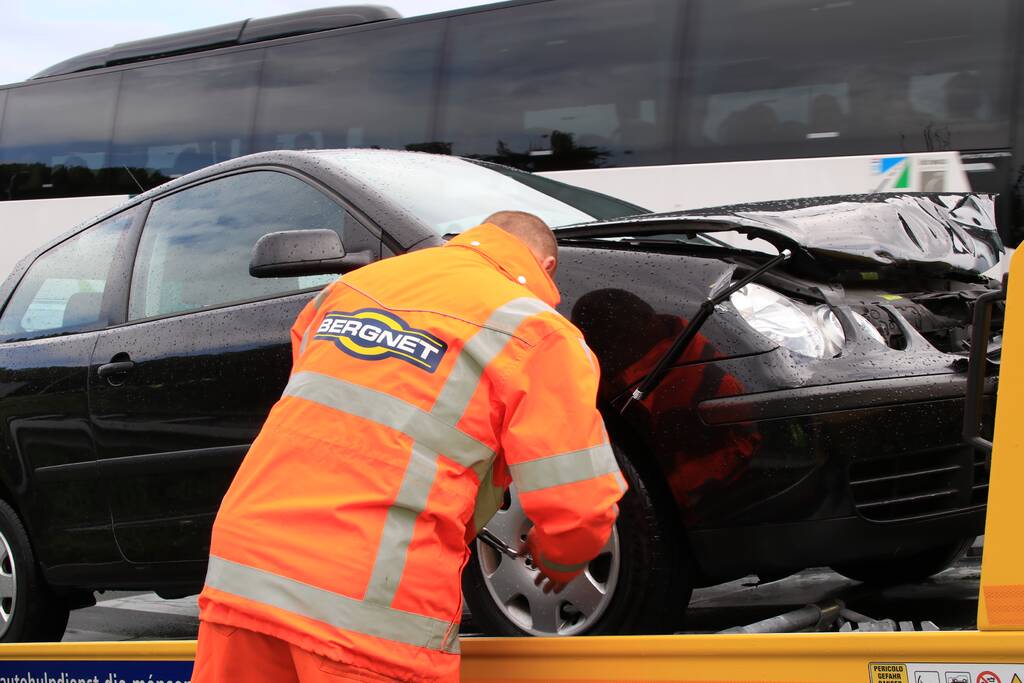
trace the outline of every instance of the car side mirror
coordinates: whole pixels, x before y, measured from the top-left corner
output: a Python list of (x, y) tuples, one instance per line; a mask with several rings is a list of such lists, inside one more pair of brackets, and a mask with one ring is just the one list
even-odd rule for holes
[(294, 230), (269, 233), (261, 237), (254, 246), (249, 267), (250, 276), (259, 278), (288, 277), (344, 273), (373, 262), (373, 252), (363, 251), (347, 254), (336, 231), (325, 229), (308, 230)]

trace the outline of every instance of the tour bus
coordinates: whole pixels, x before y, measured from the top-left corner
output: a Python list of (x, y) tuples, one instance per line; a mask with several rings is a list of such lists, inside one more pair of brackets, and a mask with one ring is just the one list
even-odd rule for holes
[(902, 190), (998, 192), (1001, 231), (1010, 245), (1021, 238), (1020, 186), (1024, 120), (1019, 111), (1022, 3), (1009, 0), (517, 0), (408, 19), (380, 6), (338, 7), (245, 21), (129, 43), (78, 56), (0, 91), (0, 277), (21, 254), (75, 223), (143, 190), (210, 164), (259, 150), (358, 147), (416, 150), (482, 159), (550, 175), (661, 211), (774, 198)]

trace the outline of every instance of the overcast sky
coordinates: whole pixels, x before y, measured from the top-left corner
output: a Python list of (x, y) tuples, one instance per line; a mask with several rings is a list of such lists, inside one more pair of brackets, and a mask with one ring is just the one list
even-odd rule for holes
[[(341, 0), (6, 0), (0, 0), (0, 85), (21, 81), (51, 65), (78, 54), (109, 46), (116, 43), (198, 28), (247, 18), (262, 17), (319, 7), (360, 3)], [(390, 5), (406, 17), (481, 4), (487, 0), (371, 0), (367, 4)]]

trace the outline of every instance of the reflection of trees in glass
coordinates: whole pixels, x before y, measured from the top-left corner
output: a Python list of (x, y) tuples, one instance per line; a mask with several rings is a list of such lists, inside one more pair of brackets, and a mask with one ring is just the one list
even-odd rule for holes
[(413, 143), (405, 145), (405, 151), (414, 151), (446, 155), (452, 155), (452, 143), (448, 142), (436, 142)]
[(944, 151), (952, 149), (952, 133), (949, 125), (944, 125), (930, 121), (923, 127), (924, 149), (927, 151)]
[[(121, 194), (135, 195), (163, 184), (172, 178), (159, 170), (135, 166), (92, 169), (84, 164), (66, 163), (51, 166), (37, 162), (0, 164), (0, 200), (34, 199)], [(548, 142), (548, 149), (530, 149), (521, 152), (513, 150), (506, 142), (498, 140), (494, 154), (475, 154), (470, 157), (503, 164), (528, 171), (551, 171), (603, 167), (611, 152), (606, 148), (577, 144), (573, 133), (554, 130), (548, 135), (541, 136)], [(453, 154), (453, 142), (432, 141), (404, 145), (405, 150), (447, 155)]]
[[(498, 140), (494, 154), (473, 154), (465, 155), (471, 158), (497, 163), (532, 172), (596, 168), (603, 166), (605, 159), (612, 154), (609, 150), (593, 146), (580, 145), (576, 143), (573, 133), (554, 130), (548, 135), (543, 135), (549, 142), (548, 149), (529, 149), (523, 152), (514, 151), (506, 142)], [(453, 155), (453, 142), (434, 141), (404, 145), (406, 150), (446, 155)]]
[(9, 163), (0, 165), (0, 200), (38, 199), (56, 197), (91, 196), (109, 194), (137, 194), (166, 182), (171, 179), (158, 170), (139, 168), (110, 168), (92, 169), (83, 165), (60, 165), (51, 166), (41, 163)]
[(594, 146), (578, 145), (572, 133), (553, 130), (548, 138), (550, 143), (549, 149), (514, 152), (504, 141), (498, 140), (495, 155), (471, 155), (482, 160), (498, 163), (533, 172), (596, 168), (603, 166), (606, 158), (610, 156), (611, 151)]

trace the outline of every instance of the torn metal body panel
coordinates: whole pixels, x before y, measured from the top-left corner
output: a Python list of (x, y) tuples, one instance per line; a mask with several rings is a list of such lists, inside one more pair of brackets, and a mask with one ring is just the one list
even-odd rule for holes
[(752, 238), (761, 238), (778, 249), (791, 248), (824, 266), (846, 268), (910, 267), (938, 275), (953, 272), (980, 274), (996, 265), (1005, 250), (996, 227), (993, 196), (967, 193), (940, 194), (922, 193), (841, 196), (768, 202), (671, 213), (653, 214), (562, 229), (558, 235), (564, 239), (578, 237), (655, 235), (669, 233), (704, 233), (713, 238), (724, 232), (737, 232)]

